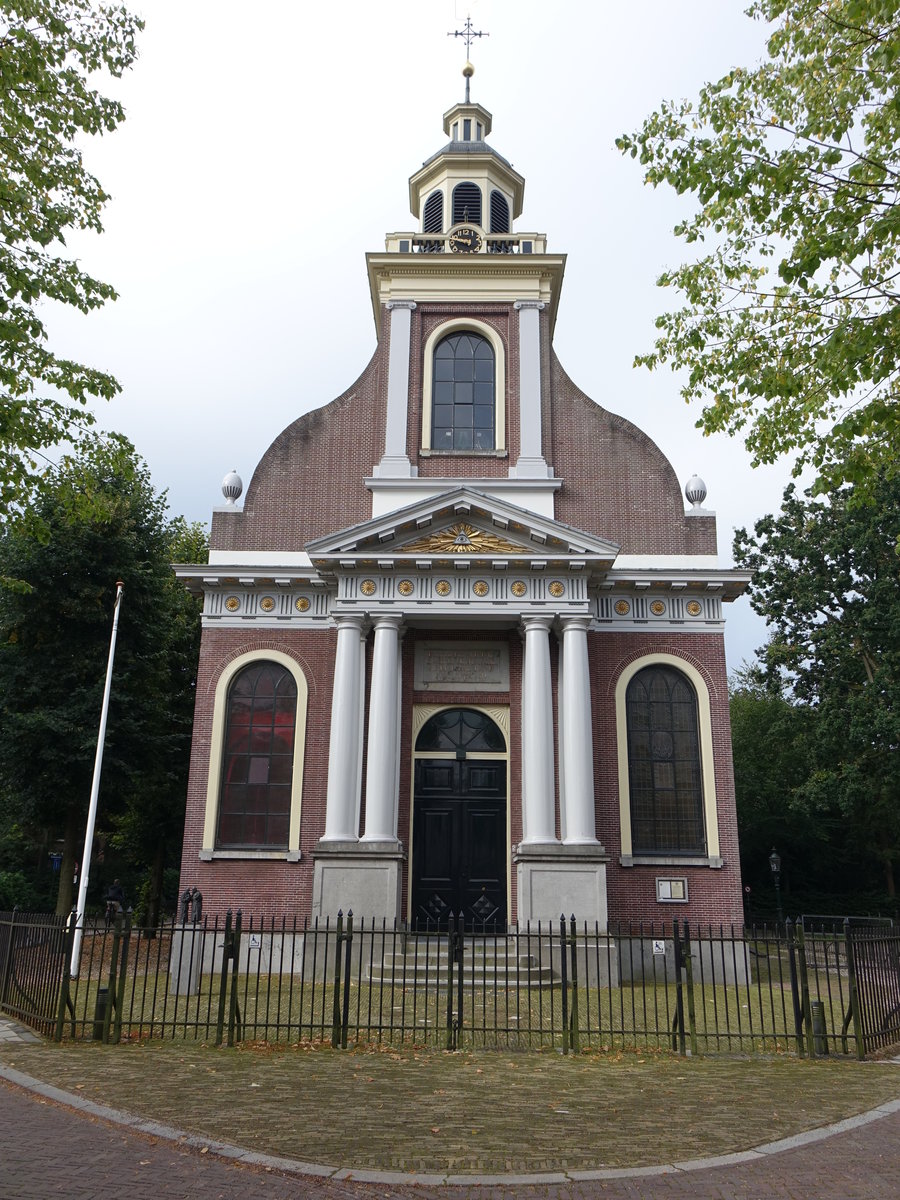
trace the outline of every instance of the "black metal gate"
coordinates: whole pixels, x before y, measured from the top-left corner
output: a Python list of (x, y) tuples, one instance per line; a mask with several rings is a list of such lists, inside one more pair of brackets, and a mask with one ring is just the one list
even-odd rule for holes
[(893, 928), (855, 928), (848, 922), (845, 929), (848, 965), (851, 982), (851, 1000), (855, 1007), (854, 1016), (858, 1031), (858, 1051), (860, 1056), (900, 1043), (900, 931)]
[(61, 981), (67, 968), (67, 940), (66, 918), (53, 915), (14, 912), (0, 915), (0, 1009), (27, 1022), (46, 1035), (52, 1034), (56, 1023)]

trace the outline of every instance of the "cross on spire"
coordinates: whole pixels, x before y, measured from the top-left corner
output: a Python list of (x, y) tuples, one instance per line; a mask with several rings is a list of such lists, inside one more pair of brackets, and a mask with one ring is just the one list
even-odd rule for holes
[(474, 39), (490, 36), (488, 32), (474, 30), (470, 15), (467, 16), (463, 30), (449, 31), (447, 36), (464, 39), (466, 47), (467, 62), (463, 73), (466, 80), (466, 89), (465, 100), (467, 104), (470, 99), (470, 80), (473, 69), (469, 61), (471, 44)]
[(459, 31), (452, 31), (448, 32), (448, 36), (461, 37), (465, 40), (466, 45), (467, 59), (473, 39), (491, 35), (483, 31), (475, 31), (472, 27), (471, 17), (467, 16), (463, 30)]

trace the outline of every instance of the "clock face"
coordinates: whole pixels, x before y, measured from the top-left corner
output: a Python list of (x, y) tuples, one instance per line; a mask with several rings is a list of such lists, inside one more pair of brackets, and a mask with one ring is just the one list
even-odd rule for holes
[(462, 226), (452, 231), (449, 236), (448, 243), (451, 251), (457, 253), (471, 253), (479, 251), (482, 244), (482, 238), (476, 230), (470, 227)]

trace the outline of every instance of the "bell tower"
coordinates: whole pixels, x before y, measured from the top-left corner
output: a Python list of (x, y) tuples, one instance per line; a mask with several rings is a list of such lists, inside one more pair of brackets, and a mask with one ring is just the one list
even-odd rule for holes
[[(386, 235), (385, 252), (366, 255), (377, 333), (389, 339), (385, 449), (366, 484), (373, 496), (373, 517), (404, 507), (425, 495), (438, 495), (464, 478), (485, 492), (549, 517), (554, 516), (554, 496), (562, 485), (545, 453), (544, 418), (550, 349), (566, 257), (547, 253), (546, 234), (520, 231), (516, 224), (523, 210), (525, 179), (486, 140), (492, 129), (492, 114), (469, 95), (474, 66), (465, 62), (465, 98), (443, 113), (443, 131), (451, 139), (423, 163), (409, 180), (409, 206), (418, 228)], [(463, 378), (446, 387), (447, 358), (470, 349), (452, 338), (471, 338), (472, 353), (493, 359), (492, 391), (487, 401), (486, 379), (474, 378), (471, 402)]]

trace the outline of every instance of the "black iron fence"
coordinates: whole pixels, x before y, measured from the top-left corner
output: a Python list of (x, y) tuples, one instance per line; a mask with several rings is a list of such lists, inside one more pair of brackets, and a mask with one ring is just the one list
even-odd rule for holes
[(413, 930), (340, 916), (335, 920), (258, 922), (238, 914), (209, 922), (165, 925), (148, 933), (121, 916), (112, 929), (85, 927), (77, 970), (69, 977), (74, 928), (54, 919), (0, 914), (0, 1008), (60, 1038), (92, 1038), (109, 1042), (150, 1038), (188, 1038), (220, 1043), (326, 1041), (339, 1048), (354, 1044), (422, 1045), (450, 1049), (469, 1047), (613, 1051), (622, 1048), (664, 1048), (681, 1053), (790, 1052), (801, 1055), (868, 1054), (900, 1041), (900, 932), (892, 929), (787, 922), (779, 927), (619, 924), (602, 931), (571, 918), (499, 932), (450, 920), (449, 928)]

